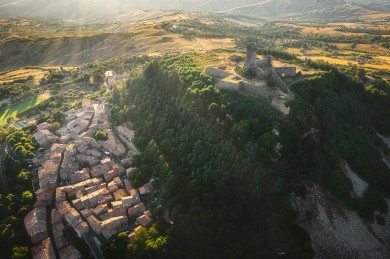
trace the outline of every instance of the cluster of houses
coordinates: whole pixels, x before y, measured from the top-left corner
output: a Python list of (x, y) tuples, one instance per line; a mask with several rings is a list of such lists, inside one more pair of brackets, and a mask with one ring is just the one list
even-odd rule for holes
[[(51, 222), (47, 222), (48, 206), (34, 205), (33, 209), (27, 214), (24, 220), (25, 226), (28, 233), (34, 246), (31, 250), (32, 255), (34, 259), (46, 259), (56, 258), (54, 247), (55, 247), (60, 258), (73, 258), (78, 259), (82, 258), (80, 252), (75, 248), (69, 244), (63, 233), (65, 227), (58, 212), (55, 209), (51, 210)], [(52, 240), (49, 236), (48, 224), (51, 224), (54, 240)]]
[[(72, 228), (79, 237), (84, 237), (90, 233), (97, 237), (108, 239), (122, 231), (130, 231), (134, 226), (138, 226), (128, 237), (133, 238), (136, 231), (143, 227), (149, 227), (152, 223), (152, 215), (141, 200), (142, 196), (151, 192), (151, 187), (149, 183), (138, 189), (134, 189), (128, 177), (133, 171), (131, 158), (126, 158), (126, 149), (111, 130), (104, 104), (92, 104), (87, 100), (83, 100), (81, 108), (69, 110), (65, 114), (65, 124), (54, 133), (49, 130), (49, 123), (38, 125), (35, 136), (38, 143), (43, 147), (47, 147), (47, 152), (41, 159), (41, 166), (38, 171), (39, 188), (36, 192), (37, 201), (33, 208), (24, 219), (26, 229), (34, 245), (32, 252), (34, 259), (43, 258), (56, 258), (56, 253), (62, 258), (81, 258), (80, 253), (69, 243), (64, 234), (65, 226)], [(107, 141), (98, 141), (93, 138), (96, 130), (101, 130), (107, 133), (108, 137)], [(122, 127), (121, 132), (130, 142), (134, 135), (134, 131)]]

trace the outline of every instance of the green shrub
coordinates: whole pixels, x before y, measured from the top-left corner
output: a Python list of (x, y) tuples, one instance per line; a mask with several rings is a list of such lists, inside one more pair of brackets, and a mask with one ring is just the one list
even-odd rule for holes
[(108, 138), (106, 133), (102, 131), (98, 130), (95, 134), (94, 136), (97, 141), (104, 141), (108, 139), (106, 138)]
[(58, 130), (59, 130), (59, 129), (61, 126), (59, 122), (53, 122), (50, 126), (50, 131), (54, 132)]

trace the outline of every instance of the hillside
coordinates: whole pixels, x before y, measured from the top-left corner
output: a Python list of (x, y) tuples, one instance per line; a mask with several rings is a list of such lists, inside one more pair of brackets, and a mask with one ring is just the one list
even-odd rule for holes
[(153, 30), (145, 29), (132, 34), (103, 34), (91, 36), (77, 37), (68, 37), (48, 39), (26, 40), (18, 39), (4, 43), (1, 48), (0, 53), (0, 64), (1, 70), (5, 70), (30, 65), (40, 65), (44, 64), (49, 65), (80, 65), (86, 63), (98, 61), (105, 61), (117, 57), (150, 53), (169, 52), (192, 50), (199, 48), (194, 44), (179, 38), (177, 35), (172, 35), (160, 30)]
[(309, 19), (330, 19), (345, 20), (354, 19), (370, 13), (373, 13), (378, 10), (385, 11), (390, 11), (390, 7), (385, 5), (377, 5), (375, 9), (370, 5), (362, 5), (350, 2), (335, 0), (319, 0), (315, 1), (295, 0), (292, 1), (278, 0), (272, 1), (262, 1), (246, 5), (241, 5), (228, 9), (222, 9), (221, 12), (233, 14), (237, 14), (258, 17), (272, 17), (281, 19), (284, 18), (300, 19), (298, 18)]
[(85, 0), (81, 1), (75, 0), (62, 1), (58, 0), (23, 0), (19, 1), (11, 0), (2, 0), (0, 3), (0, 17), (27, 16), (53, 17), (71, 19), (86, 18), (95, 15), (102, 15), (110, 13), (116, 13), (131, 9), (156, 10), (180, 10), (191, 11), (222, 12), (234, 14), (242, 14), (255, 17), (265, 17), (271, 19), (290, 18), (341, 19), (349, 19), (358, 18), (364, 15), (380, 12), (390, 12), (390, 6), (387, 1), (377, 0), (368, 2), (359, 0), (348, 1), (340, 0), (318, 0), (314, 1), (306, 0), (278, 0), (274, 1), (266, 0), (242, 0), (238, 1), (228, 0), (210, 1), (180, 0), (170, 1), (166, 0), (156, 1), (149, 0), (136, 2), (123, 0), (112, 1), (96, 0)]
[[(193, 51), (199, 49), (198, 45), (180, 37), (180, 35), (169, 32), (154, 26), (164, 21), (177, 18), (175, 15), (170, 16), (168, 12), (164, 18), (159, 17), (164, 12), (145, 12), (133, 12), (126, 17), (132, 16), (134, 21), (130, 20), (126, 22), (107, 24), (103, 25), (99, 24), (104, 18), (97, 19), (95, 25), (74, 23), (61, 20), (47, 19), (13, 19), (1, 20), (0, 34), (2, 38), (0, 42), (0, 67), (1, 71), (32, 65), (80, 65), (91, 62), (100, 61), (105, 61), (122, 56), (128, 56), (148, 54), (153, 55), (181, 51)], [(136, 21), (142, 13), (145, 19), (140, 22)]]
[[(43, 248), (28, 223), (41, 222), (53, 246), (53, 258), (63, 258), (65, 246), (81, 253), (67, 258), (181, 258), (225, 258), (390, 258), (390, 77), (390, 3), (386, 0), (172, 0), (0, 0), (0, 244), (0, 253), (5, 258), (28, 258)], [(33, 203), (51, 214), (34, 214)]]
[[(138, 171), (130, 177), (135, 186), (150, 178), (159, 179), (163, 190), (160, 197), (169, 200), (169, 209), (174, 226), (159, 228), (159, 234), (167, 236), (168, 244), (166, 249), (141, 250), (142, 244), (119, 236), (102, 247), (107, 258), (119, 258), (131, 253), (136, 258), (144, 258), (148, 255), (154, 255), (158, 258), (276, 258), (282, 253), (288, 258), (388, 258), (388, 222), (382, 224), (388, 216), (389, 170), (382, 158), (390, 152), (375, 132), (389, 135), (390, 129), (389, 119), (384, 119), (390, 110), (388, 85), (376, 85), (377, 90), (384, 89), (384, 95), (365, 90), (362, 85), (352, 81), (335, 69), (292, 85), (290, 89), (296, 95), (288, 104), (291, 109), (287, 116), (280, 115), (264, 100), (238, 94), (234, 91), (219, 91), (212, 87), (212, 78), (202, 73), (203, 67), (198, 67), (199, 60), (211, 58), (206, 54), (189, 54), (169, 57), (151, 62), (140, 76), (128, 81), (125, 87), (115, 87), (111, 100), (111, 122), (119, 125), (128, 121), (132, 122), (138, 135), (134, 140), (142, 154), (136, 159)], [(363, 188), (357, 188), (356, 180), (362, 182)], [(277, 142), (281, 149), (273, 148)]]

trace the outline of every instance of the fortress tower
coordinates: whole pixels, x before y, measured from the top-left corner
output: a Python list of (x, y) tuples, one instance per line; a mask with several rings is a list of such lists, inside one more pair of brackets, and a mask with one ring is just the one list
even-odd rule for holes
[(246, 59), (245, 64), (244, 66), (248, 68), (255, 69), (257, 66), (256, 56), (257, 54), (257, 45), (253, 43), (249, 44), (247, 44), (247, 55)]

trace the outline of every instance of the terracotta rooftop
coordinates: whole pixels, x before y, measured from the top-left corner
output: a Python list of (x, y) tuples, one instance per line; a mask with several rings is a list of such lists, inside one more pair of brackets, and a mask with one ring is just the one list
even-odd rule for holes
[(118, 190), (118, 186), (116, 185), (114, 181), (112, 181), (107, 184), (107, 189), (111, 192), (113, 193), (114, 192)]
[(51, 212), (51, 220), (52, 224), (54, 224), (60, 221), (61, 221), (62, 217), (61, 213), (57, 210), (56, 209), (52, 209)]
[(94, 207), (93, 212), (95, 215), (96, 216), (98, 216), (108, 211), (108, 209), (109, 209), (107, 204), (102, 204), (98, 205), (95, 209)]
[(89, 228), (88, 224), (84, 221), (81, 222), (77, 225), (74, 227), (74, 229), (78, 235), (80, 237), (84, 236), (88, 233), (89, 229)]
[(38, 206), (40, 207), (35, 207), (29, 212), (27, 214), (24, 219), (25, 228), (33, 243), (34, 244), (35, 244), (44, 239), (48, 237), (46, 218), (46, 207), (44, 206)]
[(35, 194), (36, 194), (37, 200), (43, 201), (46, 205), (51, 205), (52, 203), (52, 196), (54, 192), (54, 190), (52, 189), (40, 189), (38, 190), (37, 190)]
[(92, 229), (98, 234), (102, 234), (101, 233), (102, 228), (103, 228), (99, 219), (93, 215), (92, 215), (87, 218), (87, 221)]
[(145, 205), (142, 202), (128, 209), (128, 216), (131, 217), (137, 216), (144, 212), (146, 209)]
[(131, 180), (125, 179), (124, 182), (126, 191), (129, 193), (130, 193), (130, 190), (134, 189), (132, 187), (132, 185), (130, 181)]
[(100, 219), (104, 221), (112, 218), (122, 216), (126, 216), (126, 210), (121, 207), (120, 208), (116, 208), (110, 209), (105, 213), (99, 216)]
[(149, 227), (151, 225), (152, 221), (151, 217), (149, 217), (149, 215), (144, 214), (137, 218), (137, 222), (143, 227)]
[(49, 128), (50, 126), (51, 125), (47, 122), (44, 122), (42, 123), (38, 125), (37, 124), (37, 129), (40, 130), (44, 130)]
[(52, 244), (50, 238), (47, 238), (42, 241), (42, 242), (31, 249), (31, 254), (32, 252), (33, 259), (54, 259), (56, 258)]
[(127, 159), (123, 159), (122, 158), (121, 163), (126, 169), (132, 166), (133, 164), (133, 160), (130, 158), (125, 158)]
[(72, 184), (74, 184), (85, 181), (85, 180), (90, 179), (89, 169), (88, 168), (84, 168), (84, 169), (77, 171), (72, 174), (70, 174), (70, 180)]
[(60, 259), (81, 259), (82, 257), (82, 256), (78, 250), (71, 246), (68, 246), (59, 250)]
[(121, 200), (123, 196), (124, 197), (128, 195), (127, 194), (125, 190), (123, 189), (119, 189), (113, 193), (115, 200)]
[(103, 225), (102, 232), (103, 236), (107, 239), (108, 239), (114, 235), (128, 226), (128, 218), (125, 216), (118, 216), (120, 217), (115, 217), (102, 221), (102, 227)]
[(139, 194), (137, 189), (131, 189), (130, 191), (130, 195), (135, 199), (136, 203), (137, 203), (141, 202)]

